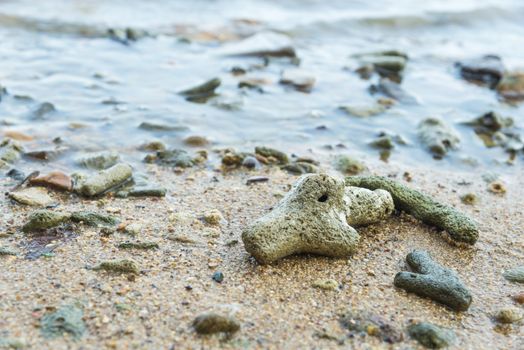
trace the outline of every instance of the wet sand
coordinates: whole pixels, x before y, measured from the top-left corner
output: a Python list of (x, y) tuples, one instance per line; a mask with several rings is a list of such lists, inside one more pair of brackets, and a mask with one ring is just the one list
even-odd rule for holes
[[(497, 331), (492, 316), (497, 309), (515, 305), (510, 296), (523, 292), (523, 285), (506, 281), (502, 276), (503, 270), (520, 265), (524, 262), (523, 211), (524, 179), (511, 176), (501, 178), (507, 187), (505, 196), (489, 193), (481, 171), (474, 173), (440, 173), (434, 170), (408, 168), (413, 181), (408, 184), (456, 207), (479, 221), (481, 229), (480, 238), (473, 248), (451, 246), (438, 232), (406, 215), (394, 216), (382, 223), (359, 229), (361, 240), (358, 252), (348, 259), (336, 259), (306, 255), (287, 258), (271, 266), (259, 266), (244, 249), (240, 237), (244, 226), (268, 211), (297, 178), (277, 169), (266, 168), (260, 171), (223, 173), (205, 169), (186, 170), (182, 175), (151, 165), (149, 177), (169, 189), (165, 199), (125, 199), (83, 200), (64, 194), (52, 193), (61, 203), (57, 210), (89, 209), (116, 215), (125, 223), (141, 223), (144, 229), (136, 239), (159, 242), (160, 249), (153, 251), (131, 251), (117, 248), (116, 244), (133, 239), (122, 233), (101, 237), (98, 229), (80, 226), (72, 238), (60, 244), (53, 252), (54, 256), (28, 260), (22, 254), (16, 257), (0, 256), (1, 275), (0, 286), (0, 336), (23, 338), (30, 349), (286, 349), (326, 349), (330, 348), (387, 349), (423, 348), (404, 334), (404, 342), (389, 344), (369, 335), (350, 336), (339, 324), (339, 315), (350, 310), (366, 310), (380, 315), (403, 331), (411, 321), (426, 321), (454, 329), (458, 340), (452, 349), (523, 349), (523, 325), (512, 325)], [(405, 268), (404, 258), (413, 249), (427, 249), (439, 263), (456, 270), (473, 295), (473, 303), (467, 312), (457, 313), (428, 299), (424, 299), (393, 287), (393, 277)], [(39, 327), (39, 319), (48, 310), (76, 300), (84, 304), (84, 318), (88, 331), (81, 340), (75, 341), (67, 336), (51, 340), (43, 339)], [(190, 324), (199, 313), (214, 311), (234, 316), (241, 324), (241, 330), (230, 339), (214, 336), (197, 336)], [(104, 259), (130, 258), (138, 263), (142, 273), (132, 282), (126, 276), (85, 269)], [(19, 228), (33, 209), (13, 204), (4, 196), (0, 201), (0, 234)], [(11, 235), (2, 235), (0, 243), (26, 254), (31, 238), (18, 231)], [(372, 174), (392, 175), (404, 183), (403, 173), (408, 170), (401, 165), (368, 164)], [(324, 291), (310, 286), (316, 279), (334, 278), (341, 286), (339, 291)], [(213, 209), (218, 209), (226, 219), (218, 226), (206, 225), (199, 217)], [(473, 206), (462, 204), (460, 196), (469, 192), (475, 192), (481, 201)], [(246, 178), (255, 175), (267, 175), (270, 182), (246, 186)], [(225, 278), (221, 284), (212, 280), (214, 271), (223, 271)], [(173, 235), (183, 235), (195, 241), (190, 243), (171, 240)], [(173, 221), (179, 212), (186, 212), (187, 222)], [(0, 183), (4, 192), (8, 190), (9, 180), (3, 179)], [(128, 305), (128, 311), (119, 311), (117, 305)], [(336, 175), (325, 162), (324, 169)]]

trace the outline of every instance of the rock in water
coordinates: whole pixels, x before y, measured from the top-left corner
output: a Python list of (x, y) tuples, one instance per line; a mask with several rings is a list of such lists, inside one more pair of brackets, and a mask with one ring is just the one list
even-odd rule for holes
[(130, 165), (122, 163), (119, 163), (108, 169), (100, 172), (97, 174), (88, 178), (80, 185), (79, 192), (88, 197), (92, 197), (103, 193), (110, 189), (123, 183), (132, 177), (132, 169)]
[(422, 322), (408, 327), (408, 332), (411, 338), (416, 339), (419, 343), (428, 348), (433, 349), (438, 349), (450, 346), (455, 342), (455, 336), (453, 331), (439, 327), (430, 323)]
[(9, 197), (21, 204), (32, 206), (36, 206), (43, 207), (47, 206), (53, 203), (53, 199), (51, 198), (46, 190), (41, 188), (29, 187), (9, 193)]
[(213, 313), (204, 313), (195, 318), (193, 322), (193, 326), (196, 332), (200, 334), (228, 333), (233, 333), (237, 332), (240, 328), (240, 324), (234, 318)]
[(64, 335), (64, 333), (70, 334), (73, 338), (78, 339), (82, 337), (86, 330), (86, 327), (83, 320), (83, 310), (74, 305), (64, 305), (55, 312), (44, 315), (41, 320), (41, 331), (45, 338), (55, 338)]
[(457, 311), (466, 311), (469, 307), (472, 301), (472, 296), (454, 271), (443, 267), (432, 260), (429, 254), (425, 251), (419, 251), (415, 250), (407, 255), (406, 260), (407, 264), (411, 267), (414, 272), (400, 272), (395, 276), (394, 285), (397, 287), (424, 297), (428, 297)]
[(507, 100), (514, 101), (519, 101), (524, 99), (524, 72), (514, 72), (504, 75), (504, 76), (497, 86), (497, 90), (500, 96)]
[(473, 244), (478, 240), (479, 232), (476, 222), (452, 207), (436, 201), (427, 195), (403, 185), (393, 180), (379, 176), (351, 176), (346, 178), (346, 185), (366, 188), (371, 190), (382, 189), (386, 190), (392, 195), (396, 209), (402, 210), (427, 224), (433, 225), (440, 229), (447, 231), (452, 239), (458, 242), (464, 242), (469, 244)]
[(106, 169), (113, 166), (118, 163), (120, 158), (117, 152), (103, 152), (98, 154), (88, 156), (84, 158), (78, 160), (78, 164), (81, 166), (92, 169), (101, 170)]
[(446, 155), (449, 150), (456, 149), (460, 141), (458, 134), (440, 119), (434, 118), (427, 118), (420, 123), (418, 127), (418, 133), (421, 141), (435, 157), (442, 157)]
[[(381, 200), (392, 208), (392, 200), (388, 203), (383, 197), (372, 191), (361, 191), (357, 194), (366, 198), (359, 199), (351, 197), (355, 194), (351, 190), (347, 193), (343, 182), (324, 174), (312, 174), (300, 177), (291, 190), (274, 208), (271, 212), (257, 220), (243, 231), (242, 238), (246, 249), (259, 263), (266, 264), (295, 253), (309, 253), (335, 257), (345, 257), (351, 255), (356, 248), (359, 238), (358, 234), (353, 227), (349, 226), (346, 217), (351, 217), (352, 209), (356, 216), (356, 220), (350, 221), (359, 224), (369, 224), (371, 220), (361, 215), (366, 212), (370, 218), (383, 218), (389, 211), (383, 208), (384, 204), (379, 205), (380, 214), (374, 212), (377, 207), (374, 201)], [(359, 209), (358, 204), (364, 206)], [(370, 203), (374, 204), (366, 207)]]
[(315, 83), (315, 78), (299, 70), (288, 70), (284, 71), (280, 80), (281, 84), (293, 86), (296, 90), (309, 93), (312, 89)]
[(502, 78), (505, 69), (501, 59), (495, 55), (486, 55), (479, 58), (458, 62), (456, 64), (463, 79), (476, 83), (486, 85), (491, 88), (494, 88)]
[(218, 78), (213, 78), (213, 79), (192, 88), (187, 89), (180, 92), (178, 94), (185, 96), (187, 101), (199, 103), (204, 103), (211, 98), (218, 95), (214, 92), (221, 84), (221, 80)]
[(118, 260), (111, 260), (102, 262), (98, 265), (91, 269), (97, 271), (101, 270), (109, 272), (118, 273), (137, 275), (140, 272), (138, 266), (134, 261), (125, 259)]
[(503, 275), (506, 280), (513, 282), (524, 283), (524, 264), (523, 266), (519, 266), (505, 271)]

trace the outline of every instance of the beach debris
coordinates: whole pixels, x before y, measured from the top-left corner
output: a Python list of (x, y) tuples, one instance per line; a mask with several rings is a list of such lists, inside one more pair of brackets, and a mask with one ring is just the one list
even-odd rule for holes
[(382, 189), (386, 190), (392, 195), (396, 209), (404, 211), (425, 223), (447, 231), (450, 236), (454, 241), (473, 244), (478, 240), (479, 232), (476, 222), (452, 207), (436, 201), (429, 196), (418, 191), (410, 188), (395, 181), (381, 176), (351, 176), (346, 178), (346, 185), (366, 188), (371, 190)]
[(378, 73), (382, 77), (391, 79), (397, 82), (402, 81), (402, 75), (408, 60), (407, 54), (394, 50), (387, 50), (384, 51), (354, 55), (361, 63), (362, 66), (357, 69), (357, 72), (367, 71), (367, 75), (370, 75), (373, 71)]
[(83, 167), (99, 170), (103, 170), (109, 168), (113, 166), (119, 162), (120, 158), (119, 154), (115, 152), (101, 152), (101, 153), (90, 155), (83, 158), (77, 160), (77, 164)]
[(54, 312), (45, 314), (41, 319), (41, 331), (45, 338), (54, 338), (62, 336), (66, 333), (70, 335), (75, 339), (81, 338), (86, 331), (86, 327), (83, 320), (83, 312), (81, 308), (76, 305), (73, 304), (69, 305), (65, 305), (61, 307)]
[(362, 118), (366, 118), (384, 113), (387, 109), (387, 107), (379, 103), (375, 103), (367, 105), (343, 105), (338, 108), (351, 116)]
[[(287, 155), (283, 152), (272, 148), (259, 146), (255, 148), (255, 154), (259, 156), (261, 156), (267, 161), (264, 163), (277, 163), (283, 165), (289, 163), (289, 159)], [(259, 157), (257, 159), (260, 161)]]
[(465, 204), (470, 205), (474, 205), (478, 203), (478, 198), (476, 194), (472, 193), (467, 193), (460, 197), (461, 201)]
[(70, 217), (70, 214), (60, 212), (56, 212), (49, 210), (37, 210), (29, 215), (28, 221), (22, 228), (23, 232), (27, 233), (35, 231), (39, 231), (48, 229), (56, 227), (68, 221)]
[(314, 77), (302, 71), (297, 69), (291, 70), (285, 70), (282, 74), (280, 80), (280, 84), (292, 86), (295, 90), (307, 93), (311, 92), (316, 80)]
[(138, 242), (131, 242), (127, 241), (129, 242), (125, 242), (118, 244), (118, 248), (123, 249), (127, 249), (148, 250), (152, 250), (157, 249), (159, 248), (159, 244), (155, 242), (146, 241), (144, 242), (136, 241)]
[(130, 274), (135, 275), (140, 273), (138, 266), (134, 261), (126, 259), (119, 259), (117, 260), (110, 260), (101, 262), (100, 264), (96, 266), (91, 268), (92, 270), (97, 271), (101, 270), (109, 272), (124, 274)]
[(358, 160), (347, 155), (340, 155), (335, 158), (334, 165), (337, 170), (346, 175), (355, 175), (359, 174), (367, 169), (364, 163)]
[(506, 193), (506, 189), (505, 185), (501, 181), (497, 180), (488, 184), (488, 191), (495, 194), (504, 194)]
[(363, 333), (378, 338), (387, 343), (396, 343), (403, 340), (403, 334), (393, 323), (389, 322), (379, 315), (365, 310), (353, 310), (341, 315), (340, 322), (344, 328), (349, 330), (354, 334)]
[(4, 168), (13, 163), (20, 158), (22, 152), (24, 151), (22, 146), (17, 142), (10, 139), (4, 139), (0, 144), (0, 169)]
[(0, 246), (0, 256), (17, 256), (18, 254), (18, 252), (13, 249), (6, 247)]
[(408, 326), (408, 333), (410, 337), (418, 341), (422, 345), (427, 348), (432, 349), (439, 349), (444, 348), (450, 346), (454, 344), (456, 340), (456, 336), (452, 330), (446, 329), (430, 323), (424, 322), (419, 323)]
[(198, 103), (205, 103), (210, 99), (216, 96), (215, 90), (221, 85), (221, 80), (218, 78), (214, 78), (203, 83), (192, 88), (187, 89), (179, 92), (180, 95), (185, 96), (187, 101)]
[(222, 282), (224, 278), (224, 274), (220, 271), (215, 272), (212, 276), (212, 279), (217, 282), (220, 283)]
[(209, 143), (209, 142), (205, 137), (201, 136), (196, 135), (192, 136), (189, 136), (184, 139), (184, 143), (189, 146), (194, 147), (204, 147), (210, 144)]
[(407, 255), (406, 262), (413, 272), (404, 271), (397, 273), (394, 279), (394, 286), (423, 297), (427, 297), (447, 306), (456, 311), (466, 311), (469, 307), (472, 301), (472, 296), (455, 272), (440, 265), (434, 261), (426, 251), (415, 250)]
[(9, 197), (15, 201), (21, 204), (30, 206), (45, 207), (51, 205), (54, 201), (45, 189), (36, 187), (29, 187), (10, 192), (9, 193)]
[(186, 131), (189, 129), (187, 126), (177, 125), (171, 125), (159, 123), (151, 122), (143, 122), (137, 127), (140, 129), (148, 131), (157, 132), (179, 131)]
[(442, 120), (437, 118), (427, 118), (418, 124), (418, 134), (420, 140), (436, 158), (441, 158), (447, 154), (451, 150), (456, 149), (460, 141), (458, 134)]
[(79, 211), (73, 212), (70, 216), (70, 221), (77, 223), (82, 223), (85, 225), (94, 227), (105, 226), (114, 226), (119, 222), (118, 219), (112, 216), (90, 211)]
[(216, 209), (214, 209), (207, 212), (203, 215), (203, 220), (208, 224), (214, 226), (218, 226), (224, 219), (224, 218), (221, 213), (221, 212)]
[[(20, 338), (12, 338), (0, 337), (0, 349), (5, 349), (20, 350), (26, 348), (27, 345), (24, 339)], [(0, 98), (1, 96), (1, 90), (0, 91)], [(1, 89), (1, 85), (0, 88)]]
[(494, 318), (497, 322), (505, 324), (510, 324), (515, 323), (523, 319), (524, 317), (522, 312), (520, 309), (513, 307), (507, 307), (509, 308), (504, 308), (499, 310), (495, 313)]
[(63, 191), (72, 191), (73, 187), (73, 183), (71, 177), (64, 173), (59, 171), (53, 171), (45, 175), (40, 175), (33, 178), (29, 179), (29, 185), (49, 187), (56, 190)]
[(509, 281), (514, 282), (520, 283), (524, 283), (524, 265), (520, 266), (519, 266), (506, 270), (503, 274), (504, 278)]
[(520, 71), (506, 73), (498, 84), (496, 88), (500, 96), (505, 99), (509, 101), (519, 101), (524, 99), (524, 72)]
[(132, 174), (132, 169), (130, 165), (123, 163), (119, 163), (88, 178), (79, 185), (78, 192), (87, 197), (91, 197), (99, 195), (117, 186), (122, 184), (131, 178)]
[(109, 28), (107, 31), (107, 37), (112, 40), (127, 46), (141, 38), (148, 36), (149, 34), (145, 31), (127, 27), (128, 28)]
[(324, 290), (336, 290), (339, 288), (339, 284), (336, 280), (332, 279), (317, 279), (319, 280), (315, 280), (312, 284), (312, 287)]
[(461, 77), (466, 80), (477, 84), (486, 85), (490, 88), (495, 88), (504, 75), (505, 68), (500, 57), (495, 55), (483, 55), (485, 56), (455, 63), (455, 65), (459, 70)]
[(204, 313), (195, 318), (192, 324), (195, 330), (199, 334), (204, 334), (227, 333), (232, 334), (236, 332), (240, 329), (240, 324), (237, 320), (232, 317), (218, 314), (214, 313)]
[[(368, 210), (375, 210), (377, 206), (373, 201), (377, 199), (375, 192), (358, 193), (364, 196), (371, 195), (373, 200), (351, 198), (352, 192), (347, 192), (343, 182), (325, 174), (310, 174), (300, 177), (283, 199), (275, 206), (273, 210), (250, 225), (242, 232), (242, 239), (246, 249), (260, 264), (267, 264), (289, 255), (300, 253), (308, 253), (336, 257), (343, 257), (351, 255), (355, 251), (359, 238), (357, 231), (348, 224), (346, 217), (351, 217), (351, 209), (355, 210), (353, 214), (361, 216), (356, 204), (373, 203)], [(368, 213), (370, 217), (383, 217), (387, 211), (380, 205), (381, 214)], [(368, 220), (362, 220), (364, 224), (369, 224)]]
[(377, 189), (373, 191), (365, 188), (349, 186), (346, 186), (344, 196), (344, 205), (346, 212), (346, 220), (349, 225), (359, 227), (379, 222), (389, 217), (394, 212), (394, 203), (391, 194), (385, 190), (381, 189)]
[(150, 141), (152, 142), (148, 142), (141, 145), (138, 149), (144, 151), (165, 151), (167, 148), (164, 143), (163, 143), (160, 141)]

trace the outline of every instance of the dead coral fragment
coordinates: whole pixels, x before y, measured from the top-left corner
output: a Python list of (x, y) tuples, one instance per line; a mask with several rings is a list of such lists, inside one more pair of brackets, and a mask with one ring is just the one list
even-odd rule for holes
[(224, 316), (214, 313), (205, 313), (200, 315), (194, 320), (192, 325), (197, 333), (201, 334), (228, 333), (233, 333), (237, 332), (240, 328), (240, 324), (236, 320), (231, 317)]
[(280, 164), (284, 165), (288, 163), (289, 163), (289, 159), (287, 155), (284, 153), (278, 150), (272, 148), (266, 147), (256, 147), (255, 149), (255, 153), (268, 159), (269, 160), (273, 159)]
[(147, 250), (158, 249), (159, 247), (158, 243), (152, 242), (123, 242), (125, 243), (120, 243), (117, 248), (124, 249), (132, 249)]
[(460, 141), (457, 133), (440, 119), (434, 118), (427, 118), (420, 123), (418, 127), (418, 133), (421, 141), (435, 157), (444, 157), (448, 151), (457, 148)]
[(103, 226), (113, 226), (118, 223), (118, 219), (112, 216), (101, 214), (95, 212), (87, 211), (81, 211), (72, 213), (70, 218), (72, 222), (81, 223), (90, 226), (94, 227)]
[(466, 311), (469, 307), (472, 301), (472, 296), (454, 271), (443, 267), (434, 261), (426, 251), (418, 251), (416, 250), (407, 255), (406, 261), (414, 272), (400, 272), (395, 276), (394, 283), (395, 286), (423, 297), (428, 297), (457, 311)]
[(139, 274), (139, 269), (137, 265), (134, 261), (125, 259), (115, 260), (101, 262), (99, 265), (91, 269), (96, 270), (94, 271), (100, 270), (117, 273), (134, 274)]
[(15, 256), (19, 254), (14, 250), (10, 248), (4, 247), (0, 247), (0, 256), (5, 256), (10, 255)]
[(49, 210), (39, 210), (32, 213), (29, 218), (28, 222), (22, 227), (23, 232), (29, 232), (43, 230), (55, 227), (61, 224), (66, 222), (70, 218), (69, 214), (62, 213), (58, 212), (54, 212)]
[(78, 339), (82, 337), (86, 330), (86, 327), (83, 320), (83, 310), (74, 305), (65, 305), (54, 312), (44, 315), (41, 320), (41, 331), (45, 338), (55, 338), (64, 335), (64, 333), (69, 333), (73, 338)]
[(387, 191), (392, 195), (396, 208), (404, 211), (418, 219), (426, 223), (447, 231), (452, 239), (458, 242), (464, 242), (470, 244), (474, 244), (477, 240), (479, 235), (479, 231), (475, 221), (450, 206), (437, 202), (427, 195), (384, 177), (376, 176), (355, 176), (346, 178), (346, 185), (367, 188), (372, 190), (383, 189)]

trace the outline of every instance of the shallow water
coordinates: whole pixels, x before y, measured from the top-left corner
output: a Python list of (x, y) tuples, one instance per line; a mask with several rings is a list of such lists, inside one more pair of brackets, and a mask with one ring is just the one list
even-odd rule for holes
[[(429, 167), (475, 169), (467, 158), (500, 172), (517, 172), (524, 158), (521, 151), (513, 167), (504, 163), (509, 156), (500, 148), (487, 149), (472, 129), (458, 124), (492, 110), (514, 118), (519, 133), (524, 127), (524, 106), (500, 102), (495, 92), (459, 79), (453, 62), (486, 54), (499, 54), (509, 70), (524, 67), (524, 4), (520, 1), (373, 1), (322, 1), (318, 0), (268, 1), (212, 0), (186, 1), (81, 1), (49, 0), (35, 5), (35, 1), (0, 1), (0, 84), (10, 92), (0, 101), (0, 129), (19, 131), (36, 138), (23, 144), (27, 150), (51, 149), (55, 138), (59, 136), (70, 150), (48, 166), (68, 168), (73, 160), (86, 152), (113, 149), (123, 154), (126, 160), (138, 164), (145, 154), (135, 149), (146, 141), (161, 140), (171, 147), (182, 147), (182, 139), (189, 135), (207, 136), (216, 148), (233, 147), (247, 152), (260, 143), (300, 154), (324, 155), (348, 153), (361, 158), (376, 159), (380, 153), (368, 145), (381, 130), (402, 135), (409, 143), (393, 150), (390, 161), (411, 164), (426, 163)], [(352, 71), (359, 66), (350, 55), (397, 48), (410, 56), (401, 86), (419, 103), (398, 103), (382, 115), (363, 119), (349, 116), (337, 108), (344, 104), (368, 104), (375, 100), (367, 88), (378, 79), (363, 80)], [(442, 160), (434, 160), (417, 140), (416, 125), (428, 116), (439, 116), (455, 127), (461, 135), (460, 147)], [(278, 83), (283, 70), (296, 68), (289, 59), (273, 59), (264, 67), (262, 58), (227, 56), (251, 49), (275, 48), (290, 44), (297, 50), (301, 69), (317, 78), (310, 94), (293, 90)], [(176, 93), (214, 77), (222, 78), (218, 99), (204, 104), (191, 103)], [(128, 45), (107, 38), (107, 29), (126, 27), (147, 31), (150, 35)], [(188, 127), (185, 131), (155, 132), (138, 129), (138, 125), (145, 121)], [(240, 79), (263, 78), (269, 81), (263, 93), (236, 87)], [(41, 102), (51, 102), (57, 110), (35, 121), (32, 114)], [(235, 66), (253, 69), (244, 76), (234, 77), (229, 70)], [(225, 110), (215, 105), (220, 102), (233, 103), (234, 110)], [(35, 167), (35, 163), (25, 162), (16, 166)]]

